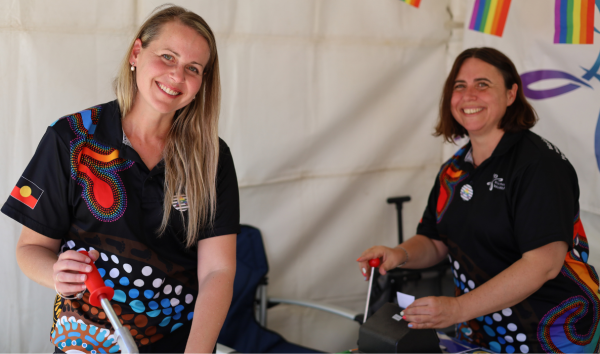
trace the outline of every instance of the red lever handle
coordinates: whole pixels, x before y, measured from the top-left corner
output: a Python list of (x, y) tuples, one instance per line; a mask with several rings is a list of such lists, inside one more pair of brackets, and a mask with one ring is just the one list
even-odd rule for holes
[(373, 259), (369, 260), (369, 265), (374, 268), (379, 267), (380, 263), (380, 259), (378, 258)]
[[(109, 301), (113, 298), (114, 294), (114, 289), (110, 287), (106, 286), (97, 268), (93, 262), (89, 264), (92, 268), (91, 272), (87, 274), (87, 279), (85, 282), (87, 288), (90, 293), (89, 302), (92, 306), (99, 307), (101, 306), (101, 301), (100, 296), (106, 297)], [(89, 257), (88, 251), (80, 250), (79, 252)]]

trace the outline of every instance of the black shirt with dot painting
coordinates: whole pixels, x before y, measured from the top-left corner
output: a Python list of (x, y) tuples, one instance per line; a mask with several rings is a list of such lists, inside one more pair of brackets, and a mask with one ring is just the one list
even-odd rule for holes
[(477, 168), (473, 168), (470, 142), (442, 166), (430, 195), (427, 206), (416, 233), (444, 242), (448, 248), (453, 270), (457, 296), (472, 291), (518, 261), (524, 253), (556, 241), (564, 241), (569, 245), (562, 269), (556, 278), (547, 282), (531, 296), (514, 306), (457, 325), (457, 338), (499, 352), (598, 352), (600, 331), (597, 327), (600, 313), (599, 284), (597, 273), (587, 262), (589, 254), (587, 239), (579, 217), (579, 188), (575, 171), (563, 153), (554, 145), (529, 130), (516, 133), (505, 133), (492, 155)]
[[(59, 119), (48, 128), (33, 157), (2, 208), (2, 212), (30, 229), (48, 237), (62, 240), (60, 251), (73, 250), (98, 250), (101, 256), (95, 263), (107, 286), (114, 288), (115, 294), (111, 302), (124, 325), (128, 327), (141, 351), (183, 352), (190, 328), (198, 289), (197, 268), (197, 247), (185, 248), (184, 216), (188, 207), (185, 198), (173, 198), (172, 213), (165, 233), (159, 238), (157, 232), (163, 216), (164, 184), (164, 161), (149, 171), (123, 134), (118, 103), (113, 101)], [(50, 340), (61, 351), (76, 350), (94, 353), (113, 353), (119, 350), (110, 324), (103, 310), (89, 304), (89, 292), (85, 292), (83, 300), (66, 300), (57, 296), (54, 311), (54, 320)], [(200, 231), (199, 239), (239, 233), (239, 193), (232, 157), (228, 147), (221, 139), (217, 178), (217, 208), (214, 226)], [(184, 340), (168, 340), (176, 337)]]

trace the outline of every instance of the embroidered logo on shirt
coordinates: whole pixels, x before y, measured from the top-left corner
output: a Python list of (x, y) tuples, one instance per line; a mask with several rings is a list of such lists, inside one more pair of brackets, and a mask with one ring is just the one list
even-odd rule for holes
[(38, 201), (41, 197), (44, 191), (34, 183), (24, 177), (21, 177), (12, 191), (10, 195), (11, 196), (26, 205), (33, 210), (37, 204)]
[(179, 196), (175, 196), (174, 195), (172, 204), (175, 209), (179, 211), (187, 211), (189, 208), (186, 195), (184, 194), (178, 197)]
[(489, 185), (489, 190), (491, 191), (495, 188), (500, 190), (504, 190), (505, 189), (505, 185), (503, 182), (503, 178), (499, 178), (497, 174), (493, 174), (493, 180), (489, 182), (487, 182), (488, 187)]

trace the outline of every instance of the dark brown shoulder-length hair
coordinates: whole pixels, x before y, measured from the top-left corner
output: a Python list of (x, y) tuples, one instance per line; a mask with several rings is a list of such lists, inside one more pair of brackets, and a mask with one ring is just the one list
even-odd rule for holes
[(515, 84), (519, 85), (515, 100), (507, 109), (504, 117), (500, 120), (499, 128), (507, 132), (516, 132), (529, 129), (535, 125), (538, 119), (535, 111), (525, 98), (520, 77), (512, 61), (505, 55), (501, 52), (495, 49), (487, 47), (481, 47), (479, 48), (471, 48), (464, 51), (456, 58), (452, 68), (445, 82), (440, 102), (439, 119), (435, 131), (434, 136), (443, 136), (445, 140), (452, 143), (456, 137), (463, 137), (468, 134), (465, 128), (460, 125), (454, 118), (451, 111), (451, 100), (455, 81), (459, 71), (465, 60), (471, 58), (476, 58), (485, 62), (497, 68), (503, 77), (507, 91)]

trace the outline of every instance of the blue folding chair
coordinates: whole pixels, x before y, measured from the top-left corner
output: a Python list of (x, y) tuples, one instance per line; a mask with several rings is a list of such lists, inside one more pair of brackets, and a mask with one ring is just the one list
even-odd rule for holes
[(232, 352), (229, 348), (242, 353), (321, 353), (319, 351), (288, 342), (281, 335), (266, 328), (266, 308), (281, 303), (294, 304), (323, 310), (350, 319), (356, 319), (357, 315), (351, 311), (339, 307), (321, 304), (316, 302), (266, 297), (267, 275), (269, 268), (260, 230), (251, 226), (242, 225), (241, 232), (237, 237), (237, 265), (232, 303), (218, 339), (217, 352)]

